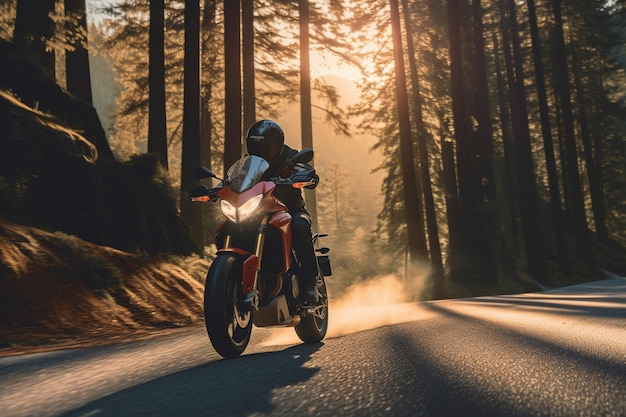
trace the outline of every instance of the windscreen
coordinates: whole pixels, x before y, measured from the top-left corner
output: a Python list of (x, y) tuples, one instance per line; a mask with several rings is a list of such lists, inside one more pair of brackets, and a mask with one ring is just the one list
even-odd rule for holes
[(262, 158), (254, 155), (246, 155), (241, 158), (230, 167), (227, 173), (227, 183), (234, 192), (241, 193), (250, 188), (259, 182), (265, 172), (269, 167), (269, 163)]

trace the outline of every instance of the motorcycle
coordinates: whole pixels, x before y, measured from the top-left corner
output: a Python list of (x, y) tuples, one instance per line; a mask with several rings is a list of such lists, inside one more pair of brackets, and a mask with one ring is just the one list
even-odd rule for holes
[(304, 343), (317, 343), (325, 337), (328, 325), (328, 300), (325, 277), (332, 275), (327, 247), (319, 247), (319, 239), (327, 235), (314, 233), (312, 237), (318, 266), (317, 283), (318, 303), (314, 305), (303, 304), (299, 299), (298, 277), (299, 265), (296, 254), (291, 247), (291, 217), (286, 206), (273, 195), (278, 186), (305, 187), (315, 185), (315, 173), (313, 169), (299, 164), (311, 161), (314, 153), (311, 149), (305, 149), (293, 156), (289, 162), (294, 174), (290, 177), (262, 180), (262, 176), (269, 167), (269, 162), (255, 155), (245, 155), (229, 168), (225, 179), (220, 179), (210, 170), (204, 167), (193, 169), (194, 177), (199, 180), (213, 178), (220, 181), (219, 185), (213, 188), (202, 185), (191, 190), (191, 200), (198, 202), (220, 202), (220, 209), (226, 220), (220, 227), (221, 242), (216, 242), (219, 248), (207, 274), (204, 296), (204, 312), (206, 329), (211, 343), (217, 352), (225, 358), (235, 358), (243, 353), (249, 342), (253, 324), (258, 327), (294, 327), (297, 335)]

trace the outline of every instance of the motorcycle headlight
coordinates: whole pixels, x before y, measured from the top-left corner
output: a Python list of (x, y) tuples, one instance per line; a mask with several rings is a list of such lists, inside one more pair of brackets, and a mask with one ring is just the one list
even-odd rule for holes
[(237, 222), (237, 210), (232, 204), (225, 200), (221, 200), (220, 205), (221, 212), (230, 220), (234, 222)]
[(232, 204), (225, 200), (221, 200), (221, 210), (224, 215), (229, 219), (234, 222), (239, 222), (243, 221), (249, 217), (255, 212), (259, 205), (263, 196), (261, 194), (252, 198), (238, 208), (234, 207)]
[(237, 212), (239, 221), (243, 221), (254, 213), (258, 207), (260, 203), (263, 196), (264, 195), (260, 194), (252, 198), (240, 207), (238, 208)]

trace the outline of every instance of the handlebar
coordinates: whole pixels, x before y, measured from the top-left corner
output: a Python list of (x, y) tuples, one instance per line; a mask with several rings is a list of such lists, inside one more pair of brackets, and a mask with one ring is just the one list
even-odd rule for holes
[[(305, 188), (312, 189), (316, 187), (319, 181), (319, 177), (313, 168), (308, 169), (303, 169), (295, 171), (292, 176), (287, 178), (279, 177), (268, 179), (279, 186), (291, 186), (298, 189)], [(224, 185), (225, 185), (223, 180), (217, 187), (211, 188), (204, 185), (192, 188), (190, 194), (190, 200), (197, 202), (208, 202), (217, 201), (218, 199), (217, 195)], [(204, 174), (205, 178), (209, 176), (210, 170), (198, 172)]]
[(192, 188), (190, 194), (190, 199), (195, 202), (204, 202), (217, 201), (217, 195), (219, 191), (222, 187), (221, 185), (213, 188), (209, 188), (204, 185)]

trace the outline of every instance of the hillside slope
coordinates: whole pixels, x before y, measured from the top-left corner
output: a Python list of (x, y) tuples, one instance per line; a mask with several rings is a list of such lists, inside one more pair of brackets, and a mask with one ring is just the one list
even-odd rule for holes
[(156, 332), (202, 322), (202, 279), (208, 268), (208, 262), (197, 258), (178, 259), (177, 262), (187, 261), (184, 268), (161, 258), (136, 255), (89, 243), (63, 233), (51, 233), (35, 228), (22, 226), (0, 219), (0, 320), (0, 356), (75, 345), (97, 344), (149, 336)]

